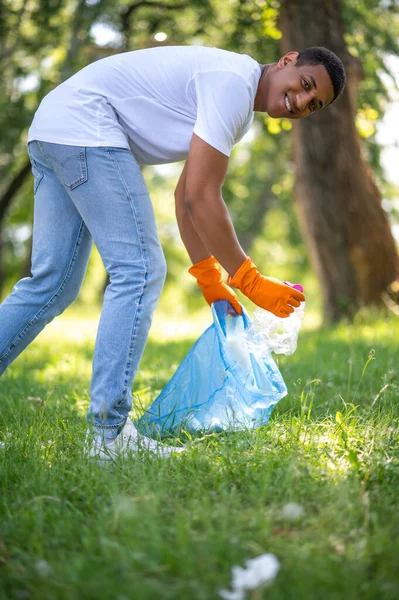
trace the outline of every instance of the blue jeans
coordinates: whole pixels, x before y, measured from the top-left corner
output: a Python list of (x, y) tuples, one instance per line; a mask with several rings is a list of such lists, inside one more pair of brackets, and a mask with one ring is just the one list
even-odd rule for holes
[(38, 141), (32, 141), (28, 146), (34, 178), (34, 221), (31, 277), (21, 279), (0, 306), (0, 375), (52, 319), (63, 312), (77, 297), (84, 277), (93, 240), (97, 247), (111, 281), (106, 289), (94, 352), (91, 388), (91, 401), (86, 418), (100, 431), (118, 429), (124, 424), (132, 405), (132, 383), (140, 362), (151, 324), (153, 313), (163, 287), (166, 271), (165, 258), (158, 238), (152, 204), (138, 164), (129, 150), (111, 147), (78, 147)]

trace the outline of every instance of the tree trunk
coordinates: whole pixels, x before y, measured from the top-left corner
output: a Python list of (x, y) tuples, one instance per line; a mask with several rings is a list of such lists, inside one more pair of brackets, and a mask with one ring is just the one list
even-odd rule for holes
[(254, 245), (256, 239), (261, 233), (264, 227), (266, 215), (273, 205), (276, 200), (276, 196), (272, 193), (270, 181), (264, 184), (262, 192), (256, 202), (251, 202), (247, 208), (247, 221), (245, 231), (240, 231), (238, 227), (236, 229), (240, 243), (245, 253), (250, 253)]
[(352, 316), (361, 305), (380, 304), (382, 295), (398, 274), (398, 257), (395, 244), (386, 215), (381, 205), (381, 198), (370, 169), (361, 156), (360, 139), (354, 124), (356, 105), (356, 91), (362, 72), (359, 60), (349, 54), (344, 40), (340, 0), (281, 0), (280, 27), (283, 34), (281, 48), (283, 53), (312, 46), (324, 46), (335, 52), (344, 63), (347, 75), (347, 86), (340, 98), (324, 111), (293, 123), (296, 175), (295, 198), (303, 231), (309, 247), (311, 260), (321, 284), (326, 321), (333, 322), (344, 316)]

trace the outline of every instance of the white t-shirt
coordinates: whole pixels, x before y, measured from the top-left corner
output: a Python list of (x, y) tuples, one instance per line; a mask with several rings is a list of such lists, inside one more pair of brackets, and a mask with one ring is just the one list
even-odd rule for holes
[(228, 157), (232, 148), (247, 132), (252, 122), (254, 102), (261, 71), (259, 64), (249, 56), (214, 48), (189, 46), (171, 46), (146, 49), (118, 54), (97, 61), (84, 68), (49, 93), (41, 102), (28, 133), (28, 141), (37, 140), (69, 145), (96, 146), (113, 146), (131, 149), (139, 164), (158, 164), (175, 162), (186, 158), (193, 132)]

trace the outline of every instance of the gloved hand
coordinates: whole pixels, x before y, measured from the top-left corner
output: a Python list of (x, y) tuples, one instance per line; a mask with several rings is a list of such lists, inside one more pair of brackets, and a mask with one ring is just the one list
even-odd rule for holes
[(251, 259), (248, 257), (234, 275), (228, 277), (228, 284), (238, 289), (258, 306), (271, 312), (279, 317), (286, 318), (294, 311), (294, 307), (299, 307), (301, 302), (305, 301), (305, 296), (298, 290), (285, 284), (278, 279), (261, 275)]
[(226, 299), (240, 316), (243, 312), (237, 296), (231, 288), (222, 281), (222, 269), (216, 258), (212, 256), (195, 264), (189, 269), (189, 273), (195, 277), (205, 299), (211, 305), (214, 301)]

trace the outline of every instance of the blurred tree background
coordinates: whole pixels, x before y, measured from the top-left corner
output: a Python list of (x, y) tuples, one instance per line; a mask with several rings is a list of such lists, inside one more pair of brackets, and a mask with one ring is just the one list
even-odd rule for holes
[[(389, 56), (399, 56), (399, 12), (396, 0), (250, 0), (0, 0), (0, 71), (4, 89), (0, 99), (0, 299), (5, 296), (20, 277), (29, 276), (33, 204), (33, 183), (26, 147), (27, 131), (41, 99), (53, 88), (92, 61), (120, 52), (161, 45), (208, 45), (248, 54), (261, 63), (275, 62), (286, 51), (322, 44), (337, 52), (346, 65), (349, 83), (343, 96), (328, 110), (298, 123), (257, 114), (251, 131), (233, 152), (223, 193), (242, 245), (264, 273), (304, 284), (315, 308), (321, 308), (326, 322), (353, 315), (362, 305), (393, 301), (398, 284), (388, 285), (398, 277), (398, 255), (392, 232), (399, 219), (398, 188), (386, 178), (381, 163), (381, 149), (377, 142), (376, 125), (389, 105), (388, 81), (397, 86), (388, 66)], [(185, 273), (190, 263), (175, 224), (173, 190), (183, 165), (179, 163), (143, 169), (155, 207), (160, 237), (168, 264), (168, 276), (160, 306), (186, 315), (204, 305), (194, 281)], [(98, 255), (94, 249), (79, 303), (100, 305), (106, 276)]]

